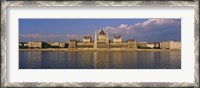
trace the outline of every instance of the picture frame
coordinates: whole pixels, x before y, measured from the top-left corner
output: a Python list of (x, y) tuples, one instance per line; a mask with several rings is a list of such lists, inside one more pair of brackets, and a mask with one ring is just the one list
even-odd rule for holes
[[(197, 0), (195, 1), (59, 1), (61, 2), (55, 1), (2, 1), (1, 8), (1, 59), (1, 87), (192, 87), (199, 87), (199, 36), (199, 1)], [(184, 82), (9, 82), (7, 81), (7, 77), (9, 73), (7, 71), (7, 60), (7, 48), (9, 47), (7, 43), (8, 40), (7, 35), (7, 26), (8, 20), (7, 15), (9, 15), (7, 9), (9, 7), (21, 7), (25, 6), (35, 6), (37, 7), (44, 6), (48, 7), (61, 6), (71, 7), (76, 6), (90, 7), (95, 6), (109, 6), (130, 6), (128, 7), (133, 6), (137, 7), (144, 6), (159, 6), (176, 7), (174, 6), (182, 7), (193, 6), (194, 8), (195, 16), (194, 20), (195, 20), (194, 24), (195, 38), (194, 44), (195, 50), (194, 49), (195, 55), (193, 59), (195, 59), (194, 76), (194, 83)]]

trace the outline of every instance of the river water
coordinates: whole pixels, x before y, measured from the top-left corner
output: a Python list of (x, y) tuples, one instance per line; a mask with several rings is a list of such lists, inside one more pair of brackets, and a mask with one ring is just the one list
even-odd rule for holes
[(19, 69), (181, 69), (181, 52), (179, 51), (136, 51), (138, 52), (130, 51), (19, 51)]

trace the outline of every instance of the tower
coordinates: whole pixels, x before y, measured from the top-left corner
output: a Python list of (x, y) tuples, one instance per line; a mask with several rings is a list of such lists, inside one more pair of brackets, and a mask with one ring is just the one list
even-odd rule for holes
[(108, 39), (106, 39), (108, 44), (109, 40), (108, 33), (107, 31), (107, 35), (106, 38)]
[(94, 40), (94, 48), (97, 48), (97, 36), (95, 31)]
[(98, 42), (107, 42), (106, 39), (106, 35), (104, 31), (103, 30), (102, 28), (98, 34)]
[(109, 49), (109, 40), (108, 31), (107, 33), (106, 40), (106, 44)]

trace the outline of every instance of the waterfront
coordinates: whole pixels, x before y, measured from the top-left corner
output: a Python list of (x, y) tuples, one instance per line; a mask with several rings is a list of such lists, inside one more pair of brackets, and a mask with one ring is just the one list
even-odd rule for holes
[(181, 52), (179, 51), (38, 51), (33, 50), (29, 51), (21, 51), (20, 49), (19, 54), (19, 69), (181, 69)]

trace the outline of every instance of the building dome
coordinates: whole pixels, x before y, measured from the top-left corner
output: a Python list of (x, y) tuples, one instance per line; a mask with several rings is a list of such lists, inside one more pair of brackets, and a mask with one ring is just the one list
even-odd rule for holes
[(120, 39), (121, 37), (121, 35), (114, 35), (115, 40), (116, 39)]
[(105, 31), (104, 33), (103, 28), (99, 33), (99, 35), (105, 35)]
[(88, 35), (84, 36), (84, 39), (88, 39), (92, 38)]

